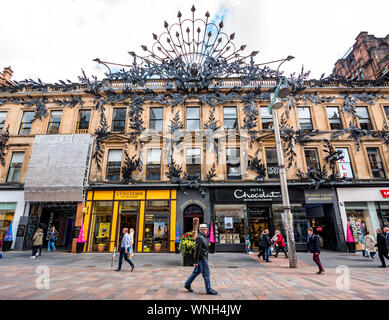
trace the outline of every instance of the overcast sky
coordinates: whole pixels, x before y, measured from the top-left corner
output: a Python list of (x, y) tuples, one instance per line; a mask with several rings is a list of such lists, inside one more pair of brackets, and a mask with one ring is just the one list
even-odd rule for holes
[(342, 57), (353, 44), (360, 31), (365, 31), (378, 37), (383, 37), (389, 34), (389, 24), (388, 20), (389, 0), (330, 0), (322, 1), (300, 0), (116, 0), (13, 0), (0, 2), (0, 71), (10, 65), (14, 72), (13, 79), (38, 78), (45, 82), (54, 82), (60, 79), (69, 79), (76, 81), (82, 67), (89, 74), (103, 75), (103, 69), (91, 60), (98, 57), (104, 60), (127, 64), (131, 61), (128, 51), (142, 53), (140, 44), (151, 45), (153, 41), (151, 34), (163, 32), (163, 22), (175, 23), (178, 9), (186, 17), (190, 17), (192, 3), (197, 8), (196, 17), (203, 17), (207, 9), (216, 21), (223, 17), (225, 29), (228, 34), (234, 32), (236, 45), (247, 44), (247, 53), (256, 50), (260, 51), (256, 58), (257, 63), (269, 61), (292, 55), (297, 58), (283, 65), (286, 72), (299, 71), (302, 65), (312, 72), (311, 77), (319, 77), (323, 73), (330, 74), (336, 60)]

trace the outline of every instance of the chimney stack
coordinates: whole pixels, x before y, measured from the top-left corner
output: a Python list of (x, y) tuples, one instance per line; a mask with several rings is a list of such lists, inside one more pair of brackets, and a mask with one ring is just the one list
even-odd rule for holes
[(0, 75), (0, 85), (3, 85), (12, 84), (11, 80), (13, 73), (11, 67), (6, 67)]

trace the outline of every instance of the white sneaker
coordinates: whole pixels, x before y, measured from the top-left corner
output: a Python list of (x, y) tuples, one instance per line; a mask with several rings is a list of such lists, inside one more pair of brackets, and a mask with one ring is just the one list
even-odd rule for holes
[(35, 257), (35, 256), (31, 256), (30, 259), (36, 258)]

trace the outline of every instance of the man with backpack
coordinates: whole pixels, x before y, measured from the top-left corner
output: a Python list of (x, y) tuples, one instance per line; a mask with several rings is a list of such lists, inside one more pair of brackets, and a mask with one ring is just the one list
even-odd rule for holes
[(316, 273), (320, 275), (321, 275), (325, 273), (325, 271), (323, 267), (322, 266), (320, 259), (320, 246), (321, 248), (320, 241), (321, 243), (319, 235), (313, 234), (313, 228), (307, 228), (309, 236), (307, 244), (308, 249), (308, 253), (309, 252), (313, 254), (313, 260), (317, 265), (319, 269), (320, 270)]

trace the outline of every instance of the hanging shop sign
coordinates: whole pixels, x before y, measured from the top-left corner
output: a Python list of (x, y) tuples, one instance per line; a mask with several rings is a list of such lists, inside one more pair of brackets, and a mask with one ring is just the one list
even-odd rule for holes
[(381, 194), (382, 194), (383, 198), (389, 198), (389, 190), (387, 189), (385, 190), (380, 190)]

